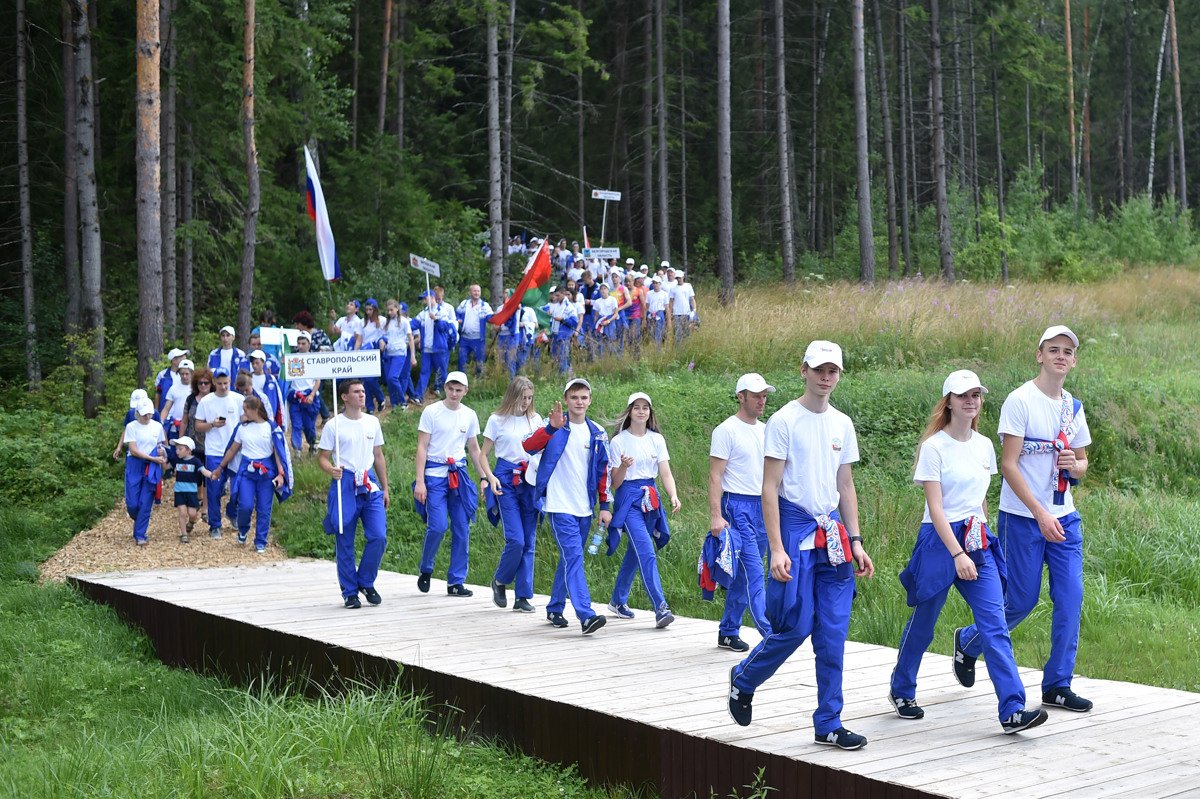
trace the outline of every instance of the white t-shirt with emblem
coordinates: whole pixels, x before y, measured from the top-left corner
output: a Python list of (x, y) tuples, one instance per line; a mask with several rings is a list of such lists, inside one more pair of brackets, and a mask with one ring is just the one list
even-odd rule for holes
[(443, 400), (426, 407), (422, 412), (417, 431), (429, 434), (430, 438), (427, 450), (427, 461), (425, 471), (426, 477), (444, 477), (448, 474), (447, 459), (453, 458), (457, 464), (465, 462), (467, 437), (476, 438), (481, 432), (476, 412), (461, 403), (455, 411), (447, 407)]
[(143, 455), (154, 457), (163, 454), (155, 451), (158, 444), (166, 441), (164, 429), (160, 423), (151, 418), (147, 424), (142, 424), (136, 419), (126, 425), (123, 440), (126, 444), (133, 443)]
[[(336, 452), (338, 465), (358, 474), (374, 466), (374, 448), (384, 444), (384, 439), (378, 419), (370, 414), (363, 413), (358, 419), (350, 419), (340, 413), (323, 427), (318, 446), (323, 451)], [(337, 446), (335, 449), (335, 434)]]
[(762, 490), (766, 424), (757, 421), (753, 424), (748, 424), (735, 415), (728, 418), (713, 430), (709, 456), (727, 461), (721, 484), (722, 491), (732, 493), (756, 496), (761, 496)]
[(624, 480), (640, 480), (658, 478), (660, 464), (670, 460), (665, 439), (660, 433), (648, 430), (643, 436), (635, 436), (627, 429), (622, 431), (612, 438), (610, 444), (610, 466), (614, 468), (619, 466), (622, 457), (628, 455), (634, 458), (633, 463), (626, 471)]
[(173, 385), (167, 393), (166, 400), (172, 403), (169, 416), (170, 420), (178, 421), (182, 419), (187, 399), (192, 394), (192, 385), (179, 382)]
[[(1032, 380), (1010, 393), (1003, 403), (998, 430), (1001, 440), (1007, 435), (1052, 442), (1059, 435), (1062, 400), (1047, 397)], [(1072, 492), (1068, 488), (1063, 505), (1053, 505), (1053, 495), (1057, 478), (1056, 453), (1046, 452), (1035, 454), (1023, 454), (1018, 459), (1019, 470), (1037, 501), (1051, 514), (1059, 519), (1075, 511)], [(1091, 442), (1091, 436), (1082, 405), (1067, 430), (1067, 440), (1072, 449), (1087, 447)], [(1002, 484), (999, 504), (1000, 510), (1031, 518), (1033, 514), (1016, 495), (1005, 480)]]
[(575, 423), (568, 421), (569, 440), (546, 486), (545, 511), (549, 513), (563, 513), (578, 517), (590, 516), (592, 512), (588, 496), (587, 478), (592, 436), (588, 423)]
[(238, 423), (243, 413), (244, 396), (234, 391), (230, 391), (222, 398), (211, 392), (199, 401), (196, 412), (196, 420), (211, 423), (224, 416), (225, 424), (221, 427), (214, 427), (205, 434), (205, 448), (206, 456), (223, 456), (233, 433), (233, 429)]
[(253, 461), (273, 461), (274, 455), (274, 447), (272, 439), (272, 426), (269, 422), (258, 421), (239, 424), (232, 440), (241, 446), (240, 454), (246, 459)]
[[(943, 429), (921, 444), (914, 475), (914, 483), (937, 482), (941, 486), (943, 510), (947, 521), (953, 524), (975, 516), (983, 522), (987, 521), (983, 507), (992, 476), (997, 473), (996, 453), (992, 440), (974, 430), (966, 442), (956, 440)], [(926, 502), (923, 519), (924, 524), (933, 522)]]
[(494, 443), (496, 456), (513, 463), (518, 463), (529, 460), (530, 456), (523, 448), (522, 442), (531, 433), (544, 425), (542, 417), (535, 412), (527, 416), (523, 415), (501, 416), (497, 414), (490, 415), (483, 432), (484, 437)]
[[(801, 507), (813, 516), (831, 513), (838, 508), (840, 497), (837, 485), (837, 472), (841, 465), (858, 462), (859, 454), (856, 434), (852, 421), (843, 413), (832, 407), (821, 413), (813, 413), (794, 399), (774, 414), (766, 424), (764, 456), (785, 461), (779, 492), (781, 497)], [(801, 549), (812, 549), (814, 534), (810, 534), (801, 545)]]

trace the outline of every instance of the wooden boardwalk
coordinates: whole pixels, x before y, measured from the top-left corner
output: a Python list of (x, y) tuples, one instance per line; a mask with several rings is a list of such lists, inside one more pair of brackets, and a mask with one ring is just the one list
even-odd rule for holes
[[(665, 797), (728, 795), (729, 790), (751, 783), (760, 767), (779, 796), (910, 797), (1200, 797), (1200, 694), (1078, 677), (1074, 687), (1097, 704), (1089, 715), (1051, 710), (1048, 723), (1025, 734), (1003, 736), (995, 717), (995, 698), (981, 660), (977, 686), (964, 690), (953, 680), (949, 657), (928, 654), (921, 669), (919, 699), (927, 714), (921, 722), (899, 720), (886, 700), (895, 649), (851, 642), (847, 644), (844, 721), (871, 742), (858, 753), (814, 746), (810, 714), (816, 704), (812, 654), (807, 645), (756, 693), (753, 725), (738, 728), (726, 714), (728, 668), (740, 657), (717, 647), (715, 622), (681, 617), (667, 630), (655, 630), (649, 611), (630, 622), (613, 619), (596, 635), (584, 639), (573, 617), (570, 629), (556, 630), (544, 621), (545, 596), (535, 597), (536, 615), (497, 610), (484, 586), (468, 599), (446, 597), (445, 583), (435, 579), (429, 594), (418, 593), (414, 576), (382, 571), (376, 584), (385, 603), (351, 612), (340, 606), (333, 562), (289, 561), (255, 567), (137, 571), (71, 577), (73, 584), (148, 632), (164, 662), (251, 679), (266, 670), (282, 676), (303, 672), (321, 684), (340, 677), (377, 683), (394, 679), (462, 710), (479, 732), (508, 739), (532, 755), (574, 764), (589, 778), (649, 786)], [(1021, 670), (1032, 704), (1038, 697), (1039, 671)]]

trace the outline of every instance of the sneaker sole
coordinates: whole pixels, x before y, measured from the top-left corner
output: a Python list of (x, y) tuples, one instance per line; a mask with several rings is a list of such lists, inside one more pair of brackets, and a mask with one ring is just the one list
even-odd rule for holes
[(830, 746), (841, 749), (845, 751), (853, 751), (865, 748), (866, 742), (861, 743), (853, 746), (847, 746), (839, 744), (835, 741), (831, 741), (818, 739), (814, 739), (814, 743), (819, 745)]
[(1029, 722), (1022, 726), (1009, 728), (1004, 726), (1003, 734), (1012, 734), (1033, 728), (1041, 725), (1048, 719), (1048, 715), (1043, 710)]
[(726, 644), (718, 643), (718, 648), (735, 652), (739, 653), (743, 653), (748, 652), (750, 648), (748, 645), (743, 648), (736, 647)]
[(676, 618), (672, 615), (668, 615), (656, 620), (656, 629), (663, 629), (670, 625)]
[(582, 630), (582, 633), (585, 637), (594, 633), (605, 626), (606, 622), (606, 616), (598, 615), (592, 618), (597, 620), (590, 626)]

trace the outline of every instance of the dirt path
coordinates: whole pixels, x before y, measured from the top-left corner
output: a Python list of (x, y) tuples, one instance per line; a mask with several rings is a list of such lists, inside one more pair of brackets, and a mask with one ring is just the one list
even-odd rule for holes
[(205, 521), (198, 521), (188, 543), (181, 543), (171, 485), (166, 485), (162, 502), (152, 512), (148, 535), (150, 544), (140, 547), (135, 545), (132, 535), (132, 523), (126, 512), (123, 500), (119, 500), (113, 510), (91, 529), (80, 533), (40, 566), (41, 580), (46, 581), (63, 581), (67, 575), (136, 569), (249, 565), (287, 558), (286, 552), (270, 538), (266, 552), (258, 555), (253, 546), (253, 529), (248, 545), (239, 544), (232, 524), (225, 518), (222, 539), (211, 540)]

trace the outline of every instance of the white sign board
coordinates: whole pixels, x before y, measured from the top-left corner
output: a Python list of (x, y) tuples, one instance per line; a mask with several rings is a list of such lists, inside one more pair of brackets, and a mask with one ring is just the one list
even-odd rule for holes
[(326, 352), (290, 353), (285, 356), (283, 377), (289, 381), (299, 379), (346, 379), (354, 377), (377, 377), (381, 375), (381, 362), (379, 349), (345, 352)]
[(620, 259), (620, 248), (593, 247), (583, 249), (584, 258), (594, 258), (602, 260), (616, 259)]
[(592, 199), (596, 199), (608, 201), (621, 201), (623, 195), (618, 191), (614, 191), (597, 189), (593, 189), (591, 193)]
[(260, 327), (259, 332), (261, 344), (265, 347), (272, 346), (283, 346), (285, 337), (289, 347), (294, 347), (299, 336), (300, 330), (292, 328), (270, 327)]
[(440, 265), (433, 261), (419, 256), (415, 254), (410, 253), (410, 265), (414, 268), (427, 274), (433, 277), (440, 277)]

